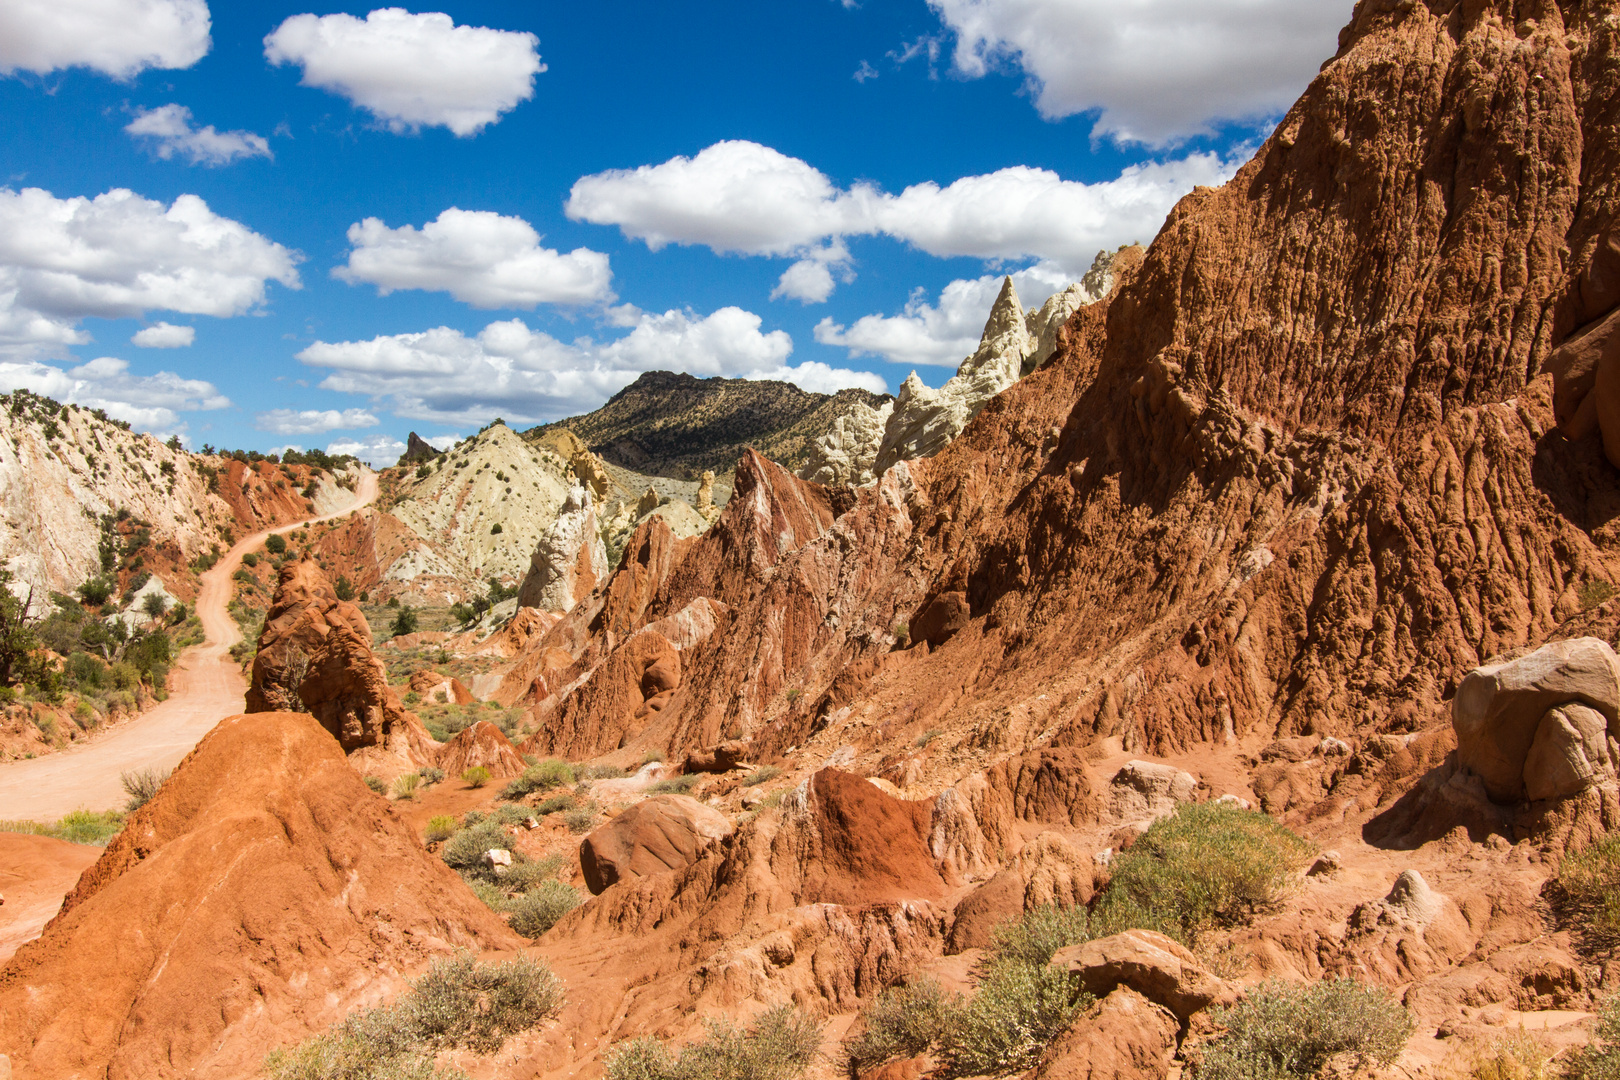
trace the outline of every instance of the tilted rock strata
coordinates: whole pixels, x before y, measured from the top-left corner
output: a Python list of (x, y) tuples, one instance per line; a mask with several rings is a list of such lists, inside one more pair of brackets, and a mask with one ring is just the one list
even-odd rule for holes
[(570, 490), (554, 522), (539, 540), (518, 593), (520, 607), (536, 608), (549, 612), (565, 612), (590, 593), (608, 576), (609, 566), (593, 499), (585, 488), (577, 486)]

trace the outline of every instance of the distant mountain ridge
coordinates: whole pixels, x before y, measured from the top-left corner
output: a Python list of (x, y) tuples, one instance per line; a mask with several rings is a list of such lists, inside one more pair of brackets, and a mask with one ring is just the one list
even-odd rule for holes
[(606, 461), (639, 473), (693, 481), (706, 469), (723, 475), (731, 470), (748, 447), (794, 471), (808, 460), (809, 444), (832, 427), (834, 419), (857, 401), (877, 408), (893, 398), (851, 388), (829, 395), (809, 392), (789, 383), (715, 377), (702, 379), (686, 374), (659, 371), (645, 373), (595, 412), (530, 429), (523, 436), (533, 442), (550, 430), (569, 429)]

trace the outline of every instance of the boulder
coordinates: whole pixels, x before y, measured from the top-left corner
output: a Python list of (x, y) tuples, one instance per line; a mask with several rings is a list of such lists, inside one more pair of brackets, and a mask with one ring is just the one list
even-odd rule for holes
[(1077, 975), (1084, 990), (1102, 998), (1123, 985), (1170, 1011), (1183, 1024), (1193, 1015), (1213, 1005), (1229, 1004), (1237, 999), (1236, 990), (1202, 966), (1190, 951), (1163, 934), (1146, 930), (1132, 930), (1057, 951), (1051, 962)]
[(483, 853), (482, 861), (486, 867), (499, 874), (511, 867), (513, 861), (511, 851), (504, 849), (491, 849)]
[(1175, 1018), (1161, 1006), (1129, 988), (1117, 988), (1084, 1013), (1050, 1044), (1036, 1068), (1029, 1074), (1030, 1080), (1163, 1080), (1170, 1075), (1170, 1064), (1177, 1045), (1179, 1026)]
[(627, 810), (586, 836), (580, 847), (581, 870), (591, 894), (599, 894), (618, 881), (681, 869), (692, 864), (707, 845), (731, 834), (734, 828), (723, 815), (687, 796), (667, 795), (651, 797)]
[[(1606, 643), (1593, 637), (1555, 641), (1518, 658), (1479, 667), (1464, 677), (1453, 702), (1452, 715), (1459, 764), (1480, 778), (1490, 799), (1499, 803), (1515, 803), (1530, 797), (1554, 797), (1553, 792), (1568, 794), (1583, 771), (1590, 780), (1613, 772), (1613, 753), (1609, 746), (1620, 714), (1620, 660)], [(1603, 719), (1604, 733), (1599, 737), (1593, 712)], [(1531, 774), (1531, 752), (1534, 747), (1535, 774)], [(1572, 704), (1586, 707), (1581, 711), (1571, 711)]]
[(749, 743), (741, 740), (731, 740), (706, 749), (693, 751), (687, 755), (683, 769), (684, 773), (724, 773), (736, 768), (746, 760)]
[(1583, 325), (1599, 318), (1620, 306), (1620, 226), (1611, 225), (1599, 238), (1596, 249), (1580, 276), (1577, 289), (1576, 325)]
[(492, 779), (504, 779), (519, 776), (526, 768), (524, 761), (503, 733), (493, 724), (486, 721), (478, 721), (454, 735), (439, 751), (437, 766), (453, 777), (459, 777), (468, 769), (479, 766), (487, 769)]
[(1126, 763), (1110, 782), (1108, 796), (1109, 809), (1119, 819), (1127, 821), (1163, 816), (1173, 812), (1176, 806), (1191, 800), (1198, 784), (1197, 777), (1168, 765), (1134, 760)]

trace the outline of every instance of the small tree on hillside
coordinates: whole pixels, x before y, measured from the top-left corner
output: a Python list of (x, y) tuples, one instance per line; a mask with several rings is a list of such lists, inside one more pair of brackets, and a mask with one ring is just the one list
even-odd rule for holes
[(416, 612), (407, 606), (402, 606), (391, 627), (391, 636), (396, 637), (416, 633), (418, 628), (418, 621)]
[(39, 618), (31, 613), (34, 591), (30, 588), (26, 599), (20, 598), (12, 591), (13, 574), (10, 570), (0, 569), (0, 686), (13, 687), (37, 674), (38, 662), (34, 654), (40, 644), (35, 628)]

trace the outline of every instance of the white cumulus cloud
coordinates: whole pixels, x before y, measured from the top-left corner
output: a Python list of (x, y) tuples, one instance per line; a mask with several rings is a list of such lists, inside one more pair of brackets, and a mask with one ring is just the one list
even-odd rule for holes
[(484, 211), (466, 211), (452, 206), (419, 230), (408, 224), (394, 230), (375, 217), (350, 226), (347, 235), (352, 246), (347, 265), (334, 270), (334, 276), (351, 283), (374, 283), (383, 295), (401, 288), (448, 292), (458, 300), (479, 308), (531, 308), (542, 303), (574, 305), (614, 300), (609, 256), (582, 247), (566, 254), (542, 247), (540, 234), (523, 218)]
[(302, 84), (335, 93), (366, 109), (394, 131), (412, 131), (424, 126), (442, 126), (462, 137), (472, 136), (533, 95), (534, 77), (547, 69), (538, 56), (538, 39), (534, 34), (457, 25), (444, 13), (411, 13), (400, 7), (372, 10), (364, 20), (345, 14), (321, 16), (302, 14), (290, 17), (264, 39), (266, 58), (275, 65), (294, 64), (303, 69)]
[[(1003, 275), (988, 275), (975, 279), (955, 280), (942, 289), (937, 302), (930, 304), (925, 290), (916, 289), (899, 315), (874, 315), (863, 316), (847, 328), (826, 317), (813, 330), (818, 343), (847, 349), (851, 358), (868, 355), (911, 366), (957, 366), (977, 349), (984, 326), (1002, 285)], [(1056, 264), (1042, 263), (1012, 275), (1021, 300), (1029, 307), (1035, 307), (1076, 280)]]
[(89, 341), (77, 321), (90, 316), (109, 318), (138, 317), (151, 310), (226, 317), (242, 314), (263, 304), (269, 280), (299, 289), (298, 255), (233, 220), (216, 215), (198, 195), (180, 195), (169, 207), (120, 188), (92, 198), (58, 199), (45, 190), (0, 188), (0, 352), (31, 353)]
[(124, 130), (133, 137), (146, 140), (158, 157), (166, 161), (182, 154), (193, 163), (214, 166), (227, 164), (240, 158), (273, 157), (268, 141), (263, 137), (247, 131), (218, 132), (212, 124), (199, 129), (193, 126), (191, 110), (177, 103), (140, 111)]
[(0, 75), (26, 71), (41, 75), (65, 68), (86, 67), (118, 79), (128, 79), (149, 68), (180, 69), (191, 67), (210, 50), (210, 14), (205, 0), (5, 0), (0, 5)]
[(325, 433), (334, 430), (373, 427), (380, 423), (378, 418), (366, 410), (355, 408), (343, 410), (294, 410), (285, 408), (259, 412), (255, 415), (254, 427), (259, 430), (287, 436)]
[(498, 415), (515, 422), (537, 422), (592, 410), (644, 371), (666, 369), (708, 376), (782, 379), (819, 391), (846, 386), (862, 386), (881, 392), (887, 387), (875, 374), (837, 369), (813, 362), (790, 366), (792, 339), (783, 331), (763, 332), (759, 315), (729, 306), (702, 317), (690, 312), (638, 313), (629, 334), (601, 343), (584, 337), (568, 344), (530, 328), (520, 320), (494, 322), (472, 337), (447, 327), (357, 341), (313, 344), (297, 355), (303, 363), (332, 371), (320, 384), (322, 389), (366, 395), (402, 417), (456, 424), (480, 424)]
[(831, 295), (835, 287), (834, 278), (827, 264), (813, 259), (802, 259), (789, 267), (781, 276), (777, 286), (770, 295), (772, 299), (783, 297), (797, 299), (806, 304), (825, 302)]
[(328, 444), (325, 451), (333, 456), (352, 455), (373, 468), (380, 469), (395, 465), (406, 449), (406, 443), (390, 435), (380, 433), (361, 439), (344, 438), (336, 440)]
[[(645, 241), (654, 250), (671, 243), (707, 246), (718, 253), (816, 257), (814, 245), (858, 235), (886, 235), (938, 257), (969, 256), (984, 259), (1049, 259), (1082, 274), (1098, 251), (1152, 239), (1175, 202), (1196, 186), (1224, 183), (1239, 164), (1211, 153), (1193, 153), (1177, 160), (1131, 165), (1115, 179), (1091, 184), (1066, 180), (1048, 170), (1019, 166), (957, 180), (943, 187), (931, 182), (913, 185), (894, 196), (864, 182), (842, 190), (812, 165), (753, 142), (731, 141), (715, 144), (691, 158), (677, 157), (661, 164), (586, 176), (575, 183), (565, 208), (570, 218), (619, 227), (626, 237)], [(808, 291), (824, 282), (808, 268), (797, 271), (796, 286)], [(784, 281), (781, 295), (800, 296)]]
[(131, 339), (132, 343), (141, 348), (174, 348), (189, 347), (194, 343), (196, 331), (194, 327), (176, 325), (161, 321), (136, 332)]
[(140, 430), (166, 435), (184, 428), (177, 413), (227, 408), (231, 403), (213, 384), (163, 371), (148, 376), (131, 374), (126, 360), (104, 356), (67, 370), (37, 361), (0, 361), (0, 387), (11, 389), (22, 388), (66, 402), (104, 410), (111, 416), (128, 422)]
[(1041, 115), (1053, 119), (1083, 113), (1096, 113), (1094, 133), (1121, 141), (1163, 145), (1210, 130), (1213, 123), (1267, 118), (1286, 109), (1336, 49), (1337, 32), (1350, 18), (1354, 0), (929, 0), (929, 4), (955, 38), (954, 65), (959, 73), (975, 78), (1006, 64), (1022, 69)]

